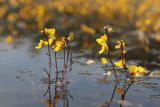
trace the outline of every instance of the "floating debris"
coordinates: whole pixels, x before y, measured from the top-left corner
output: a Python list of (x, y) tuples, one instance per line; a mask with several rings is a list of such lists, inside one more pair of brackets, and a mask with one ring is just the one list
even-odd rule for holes
[(88, 59), (88, 61), (87, 59), (85, 63), (88, 65), (92, 65), (96, 63), (95, 60), (91, 59)]
[(56, 83), (57, 88), (58, 87), (60, 87), (64, 86), (64, 83), (62, 81), (58, 80)]
[(160, 76), (160, 71), (154, 71), (150, 73), (149, 76), (150, 77), (154, 77), (159, 78)]
[(27, 71), (29, 70), (25, 71), (17, 71), (20, 73), (31, 73), (33, 71)]
[(159, 100), (160, 96), (159, 94), (157, 95), (149, 95), (149, 98), (156, 98), (157, 99), (158, 98)]
[(118, 104), (120, 104), (124, 106), (132, 106), (132, 103), (128, 101), (124, 100), (118, 100)]
[[(40, 80), (42, 83), (43, 84), (48, 84), (49, 83), (49, 79), (47, 78), (43, 78)], [(54, 84), (55, 82), (54, 81), (50, 81), (50, 84)]]
[(84, 75), (94, 75), (94, 74), (87, 72), (80, 72), (77, 74)]
[(103, 78), (104, 79), (97, 79), (98, 82), (102, 84), (105, 84), (109, 82), (107, 80)]

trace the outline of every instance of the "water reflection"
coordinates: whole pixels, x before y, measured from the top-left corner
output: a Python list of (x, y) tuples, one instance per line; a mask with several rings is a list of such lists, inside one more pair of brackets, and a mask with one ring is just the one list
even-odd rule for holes
[[(61, 57), (63, 58), (58, 58), (60, 57), (56, 56), (60, 54), (58, 52), (50, 53), (53, 51), (50, 48), (49, 44), (48, 47), (47, 53), (48, 59), (48, 69), (43, 68), (48, 78), (48, 87), (44, 95), (45, 97), (48, 93), (48, 99), (45, 101), (47, 106), (50, 107), (55, 107), (60, 105), (61, 103), (63, 106), (64, 107), (69, 107), (69, 98), (73, 98), (69, 92), (68, 85), (69, 87), (69, 82), (68, 75), (67, 73), (72, 70), (72, 53), (70, 49), (69, 43), (66, 42), (67, 46), (62, 50), (63, 54), (61, 54)], [(54, 60), (52, 59), (52, 55), (54, 56)], [(62, 63), (58, 63), (59, 59)], [(52, 74), (54, 74), (53, 76), (53, 80), (52, 78)], [(54, 68), (55, 70), (51, 69)], [(59, 69), (62, 68), (62, 70)]]
[(45, 103), (47, 107), (59, 107), (57, 106), (62, 105), (62, 107), (69, 107), (69, 100), (74, 98), (72, 96), (70, 93), (69, 86), (70, 81), (69, 83), (68, 78), (67, 76), (63, 77), (65, 76), (61, 77), (63, 76), (59, 75), (60, 73), (57, 72), (56, 75), (56, 77), (54, 81), (54, 84), (49, 84), (47, 90), (45, 94), (45, 96), (48, 95), (48, 99), (45, 100)]
[[(134, 83), (134, 80), (130, 79), (126, 79), (121, 81), (115, 82), (114, 81), (114, 86), (112, 90), (113, 90), (111, 95), (110, 99), (105, 101), (104, 103), (99, 106), (100, 107), (115, 107), (115, 104), (114, 103), (118, 104), (116, 107), (120, 106), (118, 107), (128, 106), (132, 106), (132, 103), (128, 102), (126, 98), (127, 93), (129, 93), (129, 91), (128, 91)], [(119, 100), (118, 101), (114, 101), (114, 97), (118, 95), (119, 96)]]
[[(57, 74), (57, 79), (52, 80), (51, 85), (49, 89), (50, 91), (50, 95), (48, 90), (47, 92), (48, 85), (48, 81), (43, 84), (39, 80), (44, 77), (42, 72), (43, 66), (47, 66), (46, 56), (44, 55), (45, 51), (35, 51), (38, 53), (33, 53), (30, 48), (34, 48), (31, 43), (30, 39), (23, 39), (23, 42), (20, 41), (16, 44), (17, 48), (12, 48), (1, 42), (1, 50), (8, 50), (0, 52), (1, 59), (0, 68), (1, 66), (0, 77), (0, 82), (1, 86), (0, 91), (1, 99), (0, 103), (2, 107), (33, 107), (31, 106), (38, 107), (44, 107), (44, 104), (46, 104), (46, 107), (54, 107), (52, 106), (61, 107), (68, 107), (66, 106), (75, 107), (97, 107), (101, 101), (105, 102), (100, 107), (113, 107), (126, 106), (123, 104), (132, 105), (131, 107), (159, 107), (159, 105), (160, 79), (158, 78), (154, 79), (159, 75), (159, 70), (153, 74), (151, 73), (149, 77), (139, 78), (143, 81), (138, 82), (134, 82), (132, 85), (129, 81), (122, 80), (117, 83), (112, 81), (112, 76), (105, 77), (102, 81), (105, 84), (100, 84), (99, 81), (97, 83), (97, 79), (103, 75), (104, 69), (97, 62), (92, 65), (86, 65), (85, 63), (86, 57), (81, 57), (82, 54), (80, 53), (73, 54), (74, 60), (73, 58), (74, 63), (72, 72), (67, 72), (62, 80), (62, 72), (59, 68), (59, 73)], [(124, 94), (118, 94), (118, 88), (121, 93), (121, 90), (129, 90)], [(63, 66), (63, 61), (60, 57), (60, 62)], [(83, 75), (78, 73), (82, 71)], [(35, 57), (30, 57), (35, 54)], [(45, 97), (42, 95), (46, 93)], [(149, 78), (153, 76), (155, 78)], [(74, 96), (74, 101), (73, 99), (72, 95)], [(131, 85), (129, 88), (129, 83)], [(55, 72), (54, 77), (56, 76)], [(117, 70), (117, 72), (121, 72)], [(92, 74), (94, 75), (87, 75)]]

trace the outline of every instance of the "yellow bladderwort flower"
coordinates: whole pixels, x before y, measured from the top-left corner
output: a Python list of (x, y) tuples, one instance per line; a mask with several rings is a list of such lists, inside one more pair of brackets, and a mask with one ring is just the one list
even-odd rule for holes
[(48, 40), (44, 41), (44, 44), (47, 45), (52, 45), (52, 44), (55, 40), (56, 38), (54, 34), (55, 34), (55, 29), (53, 28), (46, 28), (40, 32), (46, 35)]
[(133, 75), (137, 76), (142, 75), (148, 72), (145, 70), (146, 69), (140, 66), (130, 65), (128, 68), (130, 74)]
[(107, 46), (102, 45), (101, 47), (101, 51), (100, 49), (99, 54), (101, 54), (107, 51), (108, 51), (108, 46), (106, 45)]
[(120, 60), (114, 63), (115, 65), (116, 66), (120, 68), (124, 68), (123, 65), (124, 64), (125, 66), (125, 60), (123, 59)]
[(130, 74), (134, 74), (138, 71), (138, 67), (134, 65), (130, 65), (128, 68), (128, 69), (130, 73)]
[(127, 53), (126, 52), (125, 47), (126, 49), (126, 43), (122, 40), (118, 41), (120, 40), (118, 40), (115, 46), (115, 49), (119, 49), (123, 48), (123, 54)]
[(108, 64), (108, 62), (107, 58), (103, 57), (101, 59), (101, 63), (105, 65), (106, 64)]
[(97, 43), (103, 46), (107, 45), (107, 43), (106, 43), (108, 39), (106, 34), (103, 35), (99, 38), (96, 39)]
[(120, 40), (118, 40), (115, 46), (115, 49), (119, 49), (123, 47), (124, 48), (126, 48), (125, 42), (122, 40), (118, 41)]
[(60, 40), (56, 41), (54, 45), (52, 47), (55, 52), (58, 52), (62, 50), (66, 47), (66, 42), (64, 37)]
[(46, 28), (42, 31), (40, 32), (43, 33), (47, 35), (54, 35), (55, 33), (55, 29), (53, 28), (48, 28), (50, 29)]
[(99, 54), (101, 54), (106, 51), (108, 51), (108, 47), (107, 42), (108, 38), (107, 40), (107, 35), (105, 34), (100, 37), (101, 38), (96, 39), (97, 42), (100, 46), (101, 44), (101, 51), (100, 49)]
[(56, 39), (56, 37), (54, 35), (53, 37), (48, 39), (48, 41), (44, 41), (45, 45), (49, 45), (47, 44), (51, 45), (52, 45), (52, 44)]
[(44, 47), (45, 45), (44, 41), (41, 39), (37, 46), (34, 48), (39, 49), (40, 49)]
[(7, 44), (12, 44), (13, 42), (13, 37), (12, 36), (8, 36), (6, 39)]
[(70, 32), (67, 38), (68, 41), (71, 41), (75, 38), (73, 37), (74, 35), (72, 31), (71, 34)]
[(146, 73), (145, 67), (144, 69), (142, 66), (138, 66), (138, 69), (139, 73)]

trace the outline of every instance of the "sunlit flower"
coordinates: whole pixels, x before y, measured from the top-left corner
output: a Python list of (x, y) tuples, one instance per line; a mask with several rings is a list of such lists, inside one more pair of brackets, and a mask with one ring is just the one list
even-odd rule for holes
[(101, 53), (108, 51), (107, 39), (107, 35), (106, 34), (102, 35), (99, 39), (98, 37), (96, 40), (99, 45), (101, 45), (101, 51), (100, 49), (99, 54), (103, 54)]
[(101, 50), (97, 53), (101, 54), (107, 51), (108, 51), (108, 46), (106, 45), (107, 46), (102, 45), (101, 48)]
[(47, 29), (49, 28), (46, 28), (42, 31), (40, 32), (43, 33), (47, 35), (54, 35), (55, 33), (55, 29), (51, 28)]
[(120, 60), (114, 63), (115, 65), (116, 66), (120, 68), (124, 68), (125, 62), (125, 60), (123, 59)]
[(53, 37), (51, 38), (50, 38), (46, 41), (44, 41), (45, 45), (52, 45), (52, 44), (55, 40), (57, 38)]
[(108, 44), (106, 43), (108, 39), (107, 40), (107, 35), (105, 34), (104, 33), (101, 37), (96, 39), (97, 43), (101, 45), (106, 46)]
[(57, 40), (53, 46), (52, 47), (55, 52), (58, 52), (64, 49), (66, 45), (66, 43), (65, 38), (60, 39), (62, 40)]
[(103, 57), (101, 59), (101, 63), (105, 65), (106, 64), (108, 64), (108, 62), (107, 58)]
[(34, 48), (39, 49), (40, 49), (44, 47), (45, 45), (44, 41), (41, 39), (37, 46)]
[(124, 49), (126, 47), (125, 42), (122, 40), (118, 41), (120, 40), (118, 40), (115, 46), (116, 49), (119, 49), (123, 47)]
[(73, 34), (73, 32), (69, 33), (69, 34), (67, 38), (68, 41), (72, 41), (74, 39)]
[(11, 44), (13, 41), (13, 37), (12, 36), (8, 36), (6, 39), (7, 44)]
[(130, 74), (133, 75), (142, 75), (146, 73), (148, 72), (144, 69), (146, 68), (140, 67), (142, 66), (130, 65), (128, 68)]

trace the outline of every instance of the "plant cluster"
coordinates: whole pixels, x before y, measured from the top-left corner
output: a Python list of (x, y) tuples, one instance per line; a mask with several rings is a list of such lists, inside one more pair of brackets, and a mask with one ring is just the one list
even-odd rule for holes
[[(70, 34), (66, 37), (57, 38), (55, 34), (55, 31), (57, 31), (53, 28), (45, 28), (45, 29), (41, 31), (42, 37), (44, 39), (40, 39), (40, 40), (37, 46), (34, 47), (37, 49), (42, 49), (46, 47), (47, 49), (46, 55), (47, 55), (49, 60), (48, 65), (48, 69), (44, 68), (45, 73), (46, 71), (48, 82), (48, 88), (45, 94), (46, 95), (48, 91), (50, 98), (48, 99), (51, 99), (51, 85), (53, 81), (55, 84), (55, 88), (60, 87), (64, 87), (68, 81), (67, 76), (67, 71), (71, 70), (72, 60), (72, 53), (70, 49), (70, 43), (73, 39), (73, 33), (68, 33)], [(57, 55), (57, 54), (61, 52), (63, 52), (63, 54), (61, 54), (63, 58), (62, 63), (63, 61), (63, 65), (61, 70), (59, 70), (60, 64), (57, 62), (59, 61)], [(53, 69), (51, 68), (55, 68), (55, 72)], [(52, 60), (53, 58), (54, 55), (54, 61)], [(51, 74), (53, 73), (54, 75)]]
[(100, 37), (96, 39), (97, 43), (99, 44), (101, 48), (98, 53), (100, 54), (104, 54), (103, 53), (107, 55), (107, 59), (106, 57), (102, 57), (101, 60), (102, 64), (104, 64), (104, 65), (108, 64), (108, 60), (109, 60), (112, 66), (113, 70), (116, 80), (118, 80), (118, 79), (115, 67), (117, 67), (123, 70), (123, 71), (126, 75), (126, 77), (138, 76), (143, 75), (147, 73), (147, 70), (141, 66), (137, 66), (132, 64), (133, 65), (129, 65), (127, 64), (126, 55), (127, 53), (126, 48), (126, 42), (123, 40), (117, 40), (117, 42), (116, 42), (114, 47), (116, 48), (114, 49), (119, 49), (121, 51), (120, 58), (118, 61), (113, 62), (111, 54), (111, 44), (112, 46), (110, 36), (111, 32), (113, 32), (113, 29), (110, 27), (108, 26), (104, 28), (106, 33), (101, 36)]

